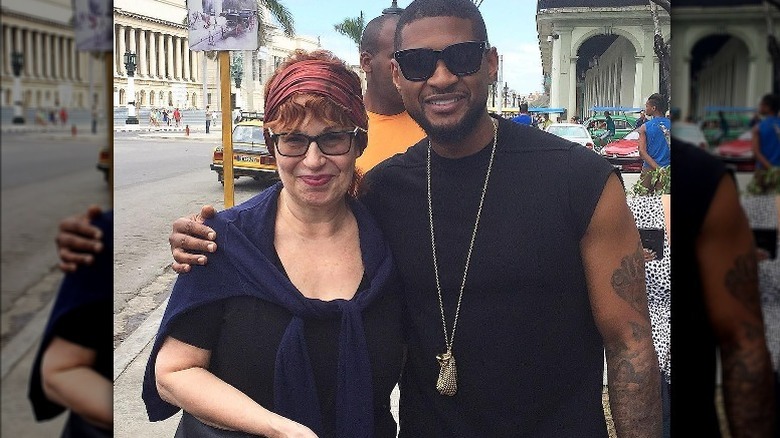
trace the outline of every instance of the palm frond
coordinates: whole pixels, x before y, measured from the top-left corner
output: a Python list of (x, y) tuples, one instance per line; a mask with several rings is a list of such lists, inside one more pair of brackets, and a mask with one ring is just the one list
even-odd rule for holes
[(351, 39), (359, 47), (360, 42), (365, 25), (365, 18), (363, 12), (360, 10), (360, 16), (353, 18), (346, 18), (341, 22), (334, 25), (334, 30), (343, 35)]
[(278, 21), (282, 28), (285, 35), (292, 38), (295, 34), (294, 25), (294, 20), (292, 14), (286, 6), (281, 2), (277, 0), (258, 0), (258, 4), (262, 7), (268, 9), (271, 15)]

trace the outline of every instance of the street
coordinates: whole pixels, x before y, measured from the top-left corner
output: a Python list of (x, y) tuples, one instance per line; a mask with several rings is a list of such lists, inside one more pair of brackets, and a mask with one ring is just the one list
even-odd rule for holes
[(101, 173), (95, 167), (100, 147), (105, 143), (105, 137), (88, 135), (73, 138), (68, 134), (18, 134), (4, 133), (2, 147), (2, 263), (2, 409), (2, 435), (21, 437), (32, 436), (53, 436), (62, 426), (63, 417), (41, 424), (35, 423), (26, 394), (30, 366), (53, 299), (62, 277), (57, 267), (56, 247), (54, 241), (59, 221), (64, 217), (85, 211), (91, 203), (106, 207), (110, 203), (109, 191)]

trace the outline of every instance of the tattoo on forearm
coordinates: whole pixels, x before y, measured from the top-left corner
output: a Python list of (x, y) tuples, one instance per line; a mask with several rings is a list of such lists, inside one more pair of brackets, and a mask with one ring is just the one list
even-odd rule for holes
[(724, 402), (731, 431), (734, 437), (751, 436), (772, 436), (775, 408), (773, 392), (771, 365), (763, 334), (763, 328), (760, 322), (743, 321), (741, 327), (747, 340), (741, 345), (725, 345), (721, 347), (721, 355), (723, 375)]
[(618, 436), (647, 437), (659, 437), (662, 430), (662, 416), (660, 386), (660, 371), (655, 351), (652, 342), (652, 333), (647, 306), (647, 299), (645, 283), (644, 256), (643, 248), (639, 244), (637, 250), (623, 258), (620, 265), (612, 274), (611, 284), (616, 294), (633, 308), (641, 316), (626, 322), (631, 330), (631, 337), (627, 339), (614, 339), (605, 343), (607, 361), (610, 407)]
[(733, 266), (727, 273), (725, 279), (725, 285), (730, 294), (742, 303), (752, 312), (760, 312), (760, 303), (758, 299), (758, 278), (756, 253), (753, 248), (747, 254), (741, 255), (736, 258)]
[(631, 305), (632, 308), (643, 315), (647, 315), (647, 300), (645, 283), (644, 252), (641, 243), (635, 252), (624, 257), (621, 261), (620, 267), (613, 272), (611, 279), (611, 285), (619, 297)]

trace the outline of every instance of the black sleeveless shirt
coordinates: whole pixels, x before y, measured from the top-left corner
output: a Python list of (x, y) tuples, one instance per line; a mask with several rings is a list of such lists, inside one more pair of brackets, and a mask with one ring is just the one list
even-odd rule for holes
[[(426, 193), (426, 163), (427, 139), (382, 163), (365, 176), (362, 199), (378, 221), (388, 239), (404, 283), (405, 324), (409, 351), (401, 382), (400, 437), (534, 437), (607, 436), (602, 404), (603, 343), (593, 318), (579, 244), (613, 167), (593, 151), (535, 128), (499, 119), (498, 145), (469, 270), (453, 348), (458, 374), (458, 392), (452, 397), (440, 395), (435, 388), (439, 370), (436, 356), (446, 350), (434, 275)], [(438, 261), (448, 333), (452, 328), (459, 288), (491, 150), (490, 144), (476, 154), (460, 159), (446, 159), (432, 152), (432, 199)]]

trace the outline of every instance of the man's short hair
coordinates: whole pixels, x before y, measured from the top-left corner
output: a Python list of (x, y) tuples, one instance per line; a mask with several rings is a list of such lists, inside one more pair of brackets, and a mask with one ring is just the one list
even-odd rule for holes
[(780, 110), (780, 100), (777, 95), (773, 94), (765, 94), (761, 100), (761, 104), (766, 105), (773, 114), (773, 115), (777, 115)]
[(386, 22), (391, 19), (398, 19), (398, 14), (387, 14), (383, 14), (370, 20), (366, 25), (363, 31), (361, 38), (359, 49), (360, 52), (366, 52), (372, 55), (376, 55), (379, 51), (379, 36)]
[(666, 102), (666, 98), (662, 94), (658, 93), (654, 93), (646, 100), (653, 106), (655, 106), (660, 113), (665, 114), (667, 109)]
[(408, 5), (400, 16), (395, 32), (394, 43), (395, 50), (399, 50), (401, 46), (401, 33), (404, 27), (408, 24), (419, 19), (425, 18), (442, 17), (453, 17), (470, 20), (472, 24), (475, 40), (488, 42), (487, 32), (484, 20), (476, 5), (471, 0), (415, 0)]
[(520, 108), (520, 112), (528, 112), (528, 104), (526, 103), (521, 103)]

